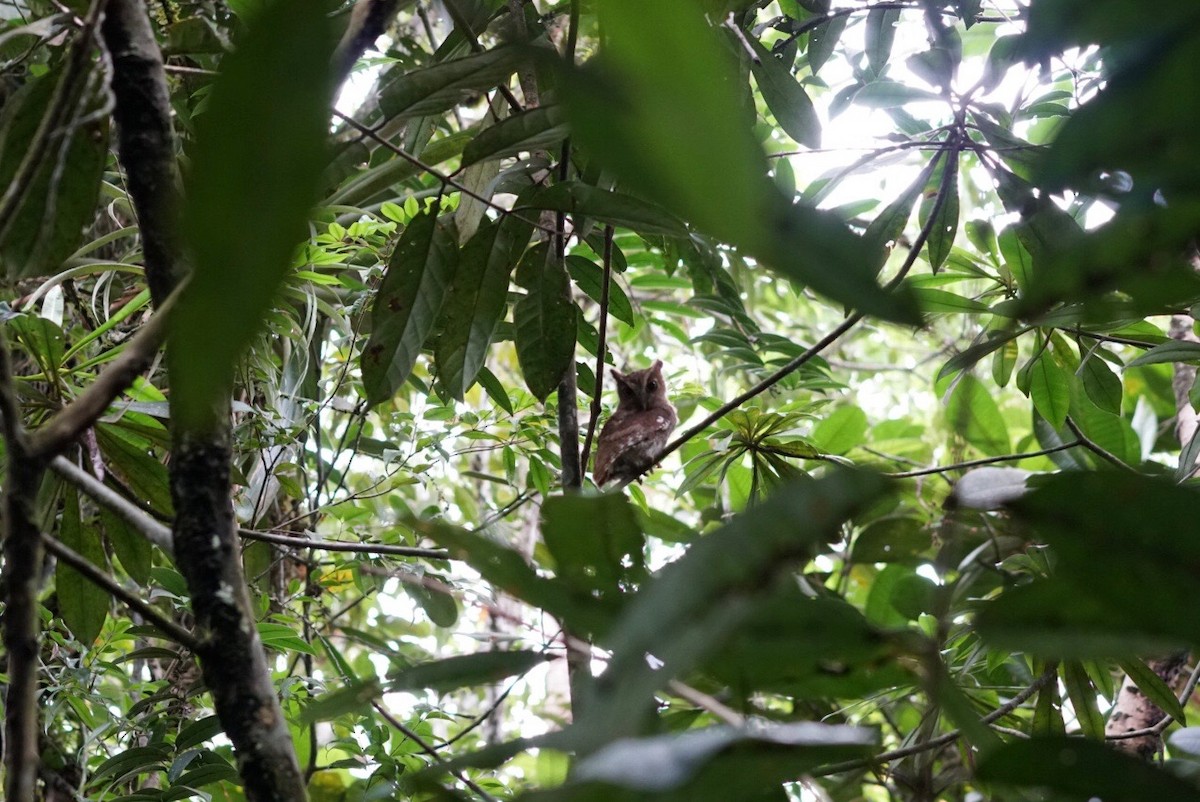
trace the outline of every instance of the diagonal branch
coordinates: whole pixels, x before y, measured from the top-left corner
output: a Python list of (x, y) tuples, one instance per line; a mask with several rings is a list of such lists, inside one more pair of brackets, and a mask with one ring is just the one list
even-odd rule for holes
[(118, 356), (75, 401), (66, 406), (31, 436), (30, 455), (44, 461), (60, 454), (99, 418), (109, 406), (154, 360), (166, 336), (169, 313), (178, 295), (178, 290), (160, 307), (158, 311), (131, 339)]

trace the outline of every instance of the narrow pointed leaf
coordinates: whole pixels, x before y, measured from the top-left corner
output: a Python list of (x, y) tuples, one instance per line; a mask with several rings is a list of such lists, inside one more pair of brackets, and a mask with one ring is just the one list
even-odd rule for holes
[[(100, 632), (107, 617), (110, 604), (109, 595), (73, 568), (59, 561), (55, 570), (55, 583), (62, 617), (78, 641), (86, 647), (90, 647)], [(59, 538), (65, 546), (99, 567), (105, 567), (106, 559), (96, 528), (84, 529), (81, 519), (78, 493), (74, 487), (68, 487), (64, 495), (64, 503)]]
[(782, 129), (798, 143), (814, 148), (820, 147), (821, 141), (820, 122), (814, 107), (803, 87), (782, 60), (762, 46), (757, 39), (749, 38), (759, 60), (752, 64), (752, 70), (764, 100)]
[(530, 286), (528, 294), (515, 305), (513, 315), (515, 346), (523, 377), (530, 391), (539, 401), (543, 401), (557, 388), (569, 369), (574, 365), (577, 308), (570, 296), (570, 281), (563, 266), (553, 253), (549, 252), (536, 281)]
[(483, 130), (475, 136), (463, 151), (462, 165), (466, 166), (483, 161), (503, 158), (525, 152), (548, 148), (561, 142), (567, 132), (565, 117), (561, 107), (552, 105), (532, 109), (513, 116)]
[(409, 224), (394, 249), (371, 313), (371, 336), (362, 354), (362, 375), (368, 403), (372, 406), (390, 398), (408, 378), (435, 324), (458, 261), (458, 252), (452, 236), (432, 210), (416, 216)]
[(389, 117), (409, 117), (435, 114), (446, 110), (472, 96), (506, 82), (527, 58), (526, 50), (513, 46), (498, 48), (435, 64), (403, 74), (382, 88), (379, 101), (382, 111)]
[(498, 222), (485, 223), (464, 247), (460, 255), (458, 268), (452, 281), (442, 311), (441, 332), (434, 349), (439, 378), (445, 388), (453, 397), (461, 399), (473, 383), (482, 366), (496, 327), (504, 315), (511, 273), (530, 238), (532, 225), (510, 214)]

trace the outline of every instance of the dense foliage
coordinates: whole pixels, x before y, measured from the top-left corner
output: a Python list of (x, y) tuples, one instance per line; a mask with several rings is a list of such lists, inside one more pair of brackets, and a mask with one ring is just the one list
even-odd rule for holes
[[(1188, 606), (1200, 593), (1196, 309), (1200, 208), (1200, 5), (1109, 0), (919, 0), (831, 5), (830, 0), (364, 0), (345, 5), (259, 0), (5, 0), (0, 7), (0, 250), (3, 292), (5, 766), (8, 798), (114, 800), (296, 799), (295, 765), (311, 799), (707, 800), (1200, 799), (1200, 743), (1187, 650), (1200, 643)], [(587, 472), (598, 423), (616, 403), (610, 373), (662, 361), (681, 428), (643, 482), (599, 491)]]

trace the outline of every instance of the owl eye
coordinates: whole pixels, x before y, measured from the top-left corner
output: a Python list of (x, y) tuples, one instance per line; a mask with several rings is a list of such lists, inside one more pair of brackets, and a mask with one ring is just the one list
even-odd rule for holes
[(652, 392), (658, 390), (658, 384), (657, 380), (650, 380), (647, 384), (647, 389)]

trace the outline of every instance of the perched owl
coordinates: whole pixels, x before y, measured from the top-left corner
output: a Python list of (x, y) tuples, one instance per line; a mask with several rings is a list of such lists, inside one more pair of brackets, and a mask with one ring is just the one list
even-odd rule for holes
[(678, 421), (676, 411), (667, 399), (662, 370), (663, 363), (659, 359), (648, 369), (623, 374), (615, 370), (610, 371), (617, 385), (619, 400), (616, 410), (605, 424), (599, 436), (593, 475), (596, 485), (601, 486), (610, 481), (635, 479), (652, 466)]

